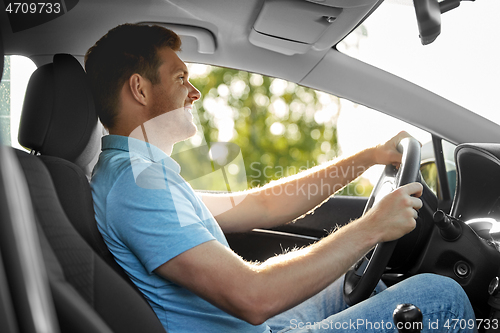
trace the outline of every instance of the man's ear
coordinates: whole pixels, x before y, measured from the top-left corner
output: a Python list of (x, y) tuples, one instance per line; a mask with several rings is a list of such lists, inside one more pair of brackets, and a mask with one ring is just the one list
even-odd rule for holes
[(139, 103), (144, 106), (148, 105), (147, 104), (147, 99), (149, 95), (150, 90), (149, 90), (151, 83), (146, 79), (139, 74), (135, 73), (130, 77), (128, 81), (130, 92), (133, 98)]

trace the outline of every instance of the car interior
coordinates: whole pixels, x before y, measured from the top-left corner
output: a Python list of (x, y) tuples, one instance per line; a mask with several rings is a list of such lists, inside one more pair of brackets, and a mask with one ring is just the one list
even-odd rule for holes
[[(337, 46), (383, 4), (384, 0), (258, 0), (118, 1), (114, 0), (97, 1), (53, 0), (50, 12), (45, 8), (7, 1), (0, 5), (0, 45), (3, 55), (22, 55), (31, 59), (37, 68), (31, 76), (25, 92), (18, 132), (19, 150), (2, 143), (0, 156), (0, 331), (8, 333), (31, 332), (166, 332), (145, 299), (109, 252), (97, 228), (89, 180), (100, 151), (101, 137), (106, 133), (98, 119), (83, 64), (83, 57), (88, 48), (110, 29), (125, 22), (162, 25), (179, 33), (183, 43), (181, 57), (184, 61), (243, 70), (285, 80), (343, 98), (395, 117), (430, 133), (433, 141), (421, 147), (416, 141), (403, 148), (404, 162), (400, 170), (387, 165), (369, 197), (334, 195), (313, 212), (280, 227), (226, 235), (231, 248), (246, 260), (261, 262), (279, 253), (311, 244), (360, 216), (383, 196), (387, 183), (393, 188), (411, 181), (420, 181), (424, 188), (416, 229), (396, 242), (380, 244), (348, 272), (345, 293), (352, 305), (366, 299), (380, 278), (390, 286), (416, 274), (429, 272), (453, 278), (464, 288), (479, 320), (497, 320), (500, 316), (500, 298), (496, 298), (500, 284), (500, 232), (497, 226), (500, 215), (499, 183), (500, 153), (500, 125), (411, 82), (340, 52)], [(441, 14), (461, 10), (460, 0), (413, 0), (421, 45), (439, 42), (441, 31)], [(423, 168), (429, 160), (436, 165), (437, 190), (432, 190)], [(447, 141), (456, 146), (452, 170), (444, 150)], [(445, 126), (450, 119), (454, 119), (453, 126)], [(491, 329), (483, 325), (479, 331)]]

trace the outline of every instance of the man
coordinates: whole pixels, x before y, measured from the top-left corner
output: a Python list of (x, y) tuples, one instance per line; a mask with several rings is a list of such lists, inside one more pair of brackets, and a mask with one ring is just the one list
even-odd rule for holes
[[(272, 258), (262, 264), (248, 263), (231, 251), (223, 234), (273, 226), (285, 223), (313, 209), (333, 194), (320, 191), (314, 195), (297, 190), (306, 185), (316, 184), (320, 188), (338, 189), (359, 176), (349, 173), (331, 172), (340, 169), (365, 169), (375, 164), (399, 164), (402, 157), (395, 147), (407, 134), (401, 133), (386, 143), (257, 189), (228, 195), (197, 195), (179, 174), (179, 166), (169, 156), (175, 143), (193, 136), (196, 132), (191, 112), (192, 105), (201, 95), (188, 81), (188, 69), (175, 53), (180, 50), (180, 40), (175, 33), (157, 26), (143, 26), (126, 24), (111, 30), (86, 53), (86, 64), (100, 119), (111, 135), (103, 137), (103, 150), (93, 173), (92, 184), (97, 223), (106, 243), (118, 262), (146, 297), (168, 332), (265, 332), (294, 329), (358, 331), (364, 327), (353, 326), (352, 321), (361, 320), (378, 324), (391, 322), (392, 312), (397, 304), (409, 301), (420, 307), (424, 315), (424, 323), (454, 319), (470, 319), (474, 317), (469, 301), (460, 286), (450, 279), (431, 275), (418, 276), (407, 280), (347, 310), (342, 298), (342, 276), (356, 261), (378, 243), (397, 239), (415, 228), (422, 187), (419, 183), (408, 184), (389, 194), (372, 208), (367, 214), (311, 246)], [(236, 204), (229, 209), (223, 208), (229, 196)]]

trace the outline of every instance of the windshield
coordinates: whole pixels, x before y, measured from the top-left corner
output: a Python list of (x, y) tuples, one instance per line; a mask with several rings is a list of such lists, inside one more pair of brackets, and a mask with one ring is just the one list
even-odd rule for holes
[(500, 102), (498, 98), (500, 86), (500, 45), (497, 34), (500, 29), (500, 21), (497, 16), (500, 11), (500, 0), (481, 0), (473, 2), (465, 1), (457, 8), (441, 15), (441, 33), (432, 44), (423, 46), (420, 41), (414, 7), (412, 1), (388, 0), (383, 3), (366, 21), (338, 45), (339, 51), (394, 74), (436, 93), (500, 125)]

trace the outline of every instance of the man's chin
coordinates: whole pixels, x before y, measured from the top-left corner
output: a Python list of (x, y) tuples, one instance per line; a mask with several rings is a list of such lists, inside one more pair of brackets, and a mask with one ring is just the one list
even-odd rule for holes
[(192, 128), (189, 130), (187, 130), (186, 129), (184, 138), (176, 142), (179, 142), (187, 140), (191, 138), (197, 134), (197, 127), (192, 122)]
[(192, 132), (189, 136), (188, 138), (190, 138), (196, 135), (197, 133), (197, 128), (194, 124), (193, 122), (193, 128)]

